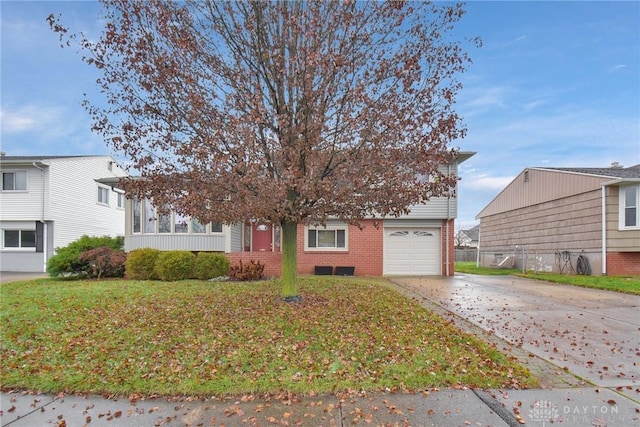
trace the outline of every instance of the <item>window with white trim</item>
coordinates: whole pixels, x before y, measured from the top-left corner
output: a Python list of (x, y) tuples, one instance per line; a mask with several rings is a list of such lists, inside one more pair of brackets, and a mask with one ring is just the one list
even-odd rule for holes
[(141, 200), (136, 197), (132, 198), (131, 227), (131, 233), (156, 234), (192, 234), (223, 233), (223, 228), (222, 223), (213, 222), (203, 224), (198, 219), (167, 209), (160, 210), (156, 209), (148, 199)]
[(116, 192), (117, 198), (117, 208), (124, 209), (125, 205), (125, 194), (120, 192)]
[(26, 191), (27, 187), (27, 176), (26, 171), (13, 171), (11, 172), (2, 172), (2, 191)]
[(632, 229), (636, 229), (640, 228), (640, 185), (635, 185), (631, 186), (619, 186), (619, 230)]
[(142, 208), (142, 204), (139, 198), (134, 198), (132, 202), (132, 233), (141, 233)]
[(345, 251), (348, 249), (348, 227), (346, 226), (309, 227), (308, 226), (305, 236), (305, 249), (315, 251), (324, 251), (328, 250)]
[(98, 186), (98, 202), (99, 204), (108, 205), (109, 203), (109, 188), (100, 186)]
[(4, 229), (3, 232), (3, 248), (15, 249), (26, 248), (36, 248), (36, 230), (12, 230)]

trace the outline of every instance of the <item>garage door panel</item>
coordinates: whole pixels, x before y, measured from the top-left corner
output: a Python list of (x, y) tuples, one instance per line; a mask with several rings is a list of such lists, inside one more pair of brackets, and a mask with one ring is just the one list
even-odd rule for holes
[(437, 275), (441, 274), (440, 257), (440, 229), (387, 229), (385, 232), (385, 241), (384, 274), (391, 275)]

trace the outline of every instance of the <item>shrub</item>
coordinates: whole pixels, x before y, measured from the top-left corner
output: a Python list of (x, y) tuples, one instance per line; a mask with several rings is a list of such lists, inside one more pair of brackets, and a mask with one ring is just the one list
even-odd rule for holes
[(52, 276), (58, 276), (66, 274), (83, 274), (88, 272), (89, 268), (88, 263), (80, 260), (81, 254), (85, 251), (101, 247), (107, 247), (113, 249), (121, 249), (123, 244), (123, 240), (120, 236), (115, 238), (110, 236), (92, 237), (85, 235), (79, 239), (62, 248), (56, 248), (56, 254), (51, 257), (47, 263), (47, 271)]
[(107, 247), (101, 247), (82, 252), (80, 256), (80, 261), (87, 264), (88, 266), (87, 272), (90, 277), (99, 279), (103, 277), (123, 277), (125, 270), (126, 255), (123, 250), (119, 249), (114, 250), (114, 249)]
[(164, 251), (160, 253), (156, 261), (155, 267), (155, 271), (159, 278), (164, 281), (169, 281), (184, 280), (193, 277), (196, 256), (192, 252), (186, 251), (175, 250), (173, 251)]
[(223, 254), (207, 252), (200, 252), (197, 256), (195, 263), (194, 274), (197, 279), (205, 280), (217, 277), (226, 276), (229, 270), (229, 260)]
[(158, 278), (155, 272), (156, 261), (160, 254), (159, 250), (151, 248), (141, 248), (131, 251), (127, 258), (125, 266), (126, 277), (133, 280), (149, 280)]
[(249, 263), (243, 264), (242, 260), (240, 260), (238, 265), (230, 267), (229, 272), (229, 276), (232, 280), (245, 281), (254, 280), (258, 280), (263, 278), (264, 269), (265, 265), (258, 261), (250, 260)]

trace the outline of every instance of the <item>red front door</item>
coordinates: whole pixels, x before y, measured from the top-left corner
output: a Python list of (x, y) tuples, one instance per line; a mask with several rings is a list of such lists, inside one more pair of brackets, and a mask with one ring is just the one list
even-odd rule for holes
[(272, 251), (273, 249), (272, 245), (273, 239), (272, 227), (271, 224), (265, 223), (257, 223), (252, 225), (252, 251)]

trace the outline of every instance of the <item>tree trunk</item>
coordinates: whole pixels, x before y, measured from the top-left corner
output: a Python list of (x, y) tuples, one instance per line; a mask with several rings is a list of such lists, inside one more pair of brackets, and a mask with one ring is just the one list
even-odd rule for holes
[(297, 263), (297, 223), (288, 221), (284, 221), (281, 225), (282, 229), (282, 266), (281, 283), (282, 287), (281, 292), (283, 298), (288, 302), (297, 301), (301, 299), (298, 293), (296, 281)]

